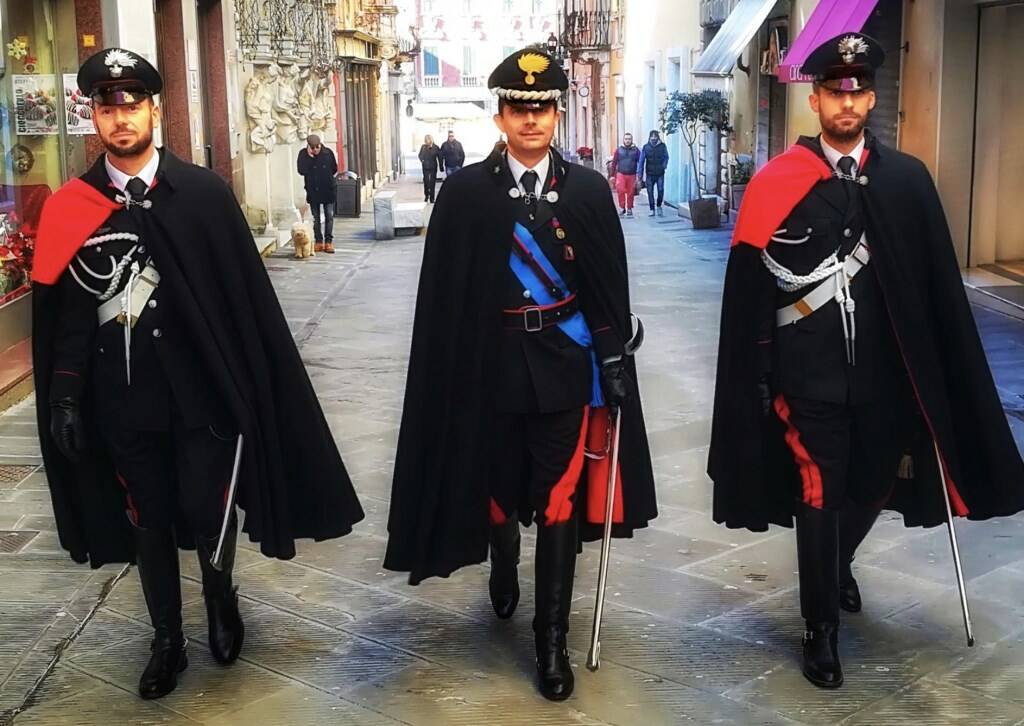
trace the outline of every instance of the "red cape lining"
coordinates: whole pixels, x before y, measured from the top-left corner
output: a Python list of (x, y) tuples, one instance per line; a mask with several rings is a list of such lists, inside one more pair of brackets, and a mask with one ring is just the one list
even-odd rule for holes
[[(803, 145), (795, 144), (784, 153), (774, 158), (752, 178), (744, 196), (732, 241), (733, 246), (743, 243), (762, 249), (766, 247), (782, 222), (818, 182), (827, 180), (832, 177), (832, 170), (827, 162)], [(863, 169), (868, 157), (869, 150), (865, 149), (858, 166)]]
[(103, 224), (111, 214), (121, 206), (81, 179), (72, 179), (45, 201), (36, 239), (32, 275), (33, 282), (51, 285), (55, 284), (85, 240)]

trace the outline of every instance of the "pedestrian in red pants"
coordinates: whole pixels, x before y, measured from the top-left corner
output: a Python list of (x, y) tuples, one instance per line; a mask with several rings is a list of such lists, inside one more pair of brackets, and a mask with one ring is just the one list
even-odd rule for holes
[(616, 190), (621, 216), (633, 217), (634, 196), (636, 185), (636, 176), (640, 159), (640, 149), (634, 145), (632, 135), (628, 133), (623, 136), (623, 144), (616, 151), (613, 158), (613, 166), (616, 176)]

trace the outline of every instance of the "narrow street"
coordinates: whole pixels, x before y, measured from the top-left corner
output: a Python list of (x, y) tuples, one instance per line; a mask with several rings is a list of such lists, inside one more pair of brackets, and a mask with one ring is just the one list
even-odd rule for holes
[[(137, 678), (148, 657), (150, 632), (137, 574), (129, 568), (75, 566), (59, 548), (37, 447), (32, 398), (0, 417), (0, 528), (22, 534), (0, 542), (0, 724), (419, 724), (744, 724), (1024, 724), (1024, 518), (958, 523), (978, 645), (966, 648), (946, 529), (905, 529), (897, 516), (884, 514), (854, 566), (865, 600), (864, 613), (845, 616), (841, 641), (847, 684), (837, 691), (817, 690), (803, 679), (799, 666), (800, 620), (793, 532), (776, 528), (758, 536), (717, 526), (710, 519), (711, 487), (704, 473), (709, 435), (721, 289), (730, 231), (696, 232), (670, 208), (664, 218), (648, 218), (643, 196), (635, 219), (622, 220), (630, 256), (634, 309), (645, 321), (648, 336), (638, 363), (658, 482), (660, 515), (652, 528), (614, 546), (600, 672), (585, 669), (600, 548), (589, 545), (578, 565), (570, 642), (577, 678), (575, 695), (561, 705), (543, 700), (535, 688), (532, 631), (532, 531), (526, 531), (522, 566), (523, 600), (511, 621), (497, 621), (488, 602), (486, 566), (466, 568), (452, 577), (410, 588), (402, 575), (382, 570), (391, 480), (423, 237), (373, 241), (372, 208), (359, 219), (337, 219), (335, 254), (299, 261), (282, 249), (266, 263), (368, 517), (350, 537), (318, 544), (303, 542), (294, 561), (267, 561), (243, 538), (236, 573), (247, 632), (241, 660), (228, 669), (215, 664), (206, 647), (206, 621), (195, 554), (182, 552), (185, 627), (192, 657), (175, 693), (155, 702), (136, 696)], [(1018, 442), (1024, 441), (1024, 323), (975, 309)], [(398, 183), (403, 198), (422, 198), (412, 176)]]

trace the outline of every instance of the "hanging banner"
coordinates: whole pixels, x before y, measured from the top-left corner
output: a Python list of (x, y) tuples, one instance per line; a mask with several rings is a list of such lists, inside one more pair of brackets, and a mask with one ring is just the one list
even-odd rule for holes
[(63, 84), (64, 102), (67, 131), (69, 135), (83, 135), (96, 134), (92, 119), (93, 113), (93, 102), (78, 87), (76, 74), (68, 73), (63, 75)]
[(16, 133), (20, 136), (55, 135), (59, 133), (57, 82), (56, 76), (51, 74), (18, 75), (12, 75), (15, 104), (15, 121)]

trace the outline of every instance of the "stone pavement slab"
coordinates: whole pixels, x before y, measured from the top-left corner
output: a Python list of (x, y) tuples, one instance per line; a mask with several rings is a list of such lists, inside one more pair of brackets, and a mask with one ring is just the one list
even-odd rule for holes
[[(138, 700), (134, 687), (148, 652), (149, 627), (136, 575), (113, 568), (92, 573), (72, 564), (58, 548), (38, 456), (31, 400), (0, 418), (0, 528), (37, 533), (15, 553), (0, 556), (0, 714), (33, 693), (14, 724), (503, 724), (930, 724), (1024, 724), (1024, 518), (959, 525), (979, 644), (965, 648), (944, 530), (905, 529), (896, 515), (884, 515), (854, 564), (865, 596), (864, 612), (844, 618), (842, 645), (848, 685), (831, 693), (811, 687), (799, 673), (800, 623), (793, 532), (776, 526), (764, 533), (728, 530), (710, 522), (711, 490), (705, 475), (721, 288), (730, 230), (695, 231), (677, 217), (624, 219), (635, 305), (649, 333), (638, 363), (658, 481), (661, 514), (650, 529), (614, 544), (600, 672), (584, 669), (596, 584), (597, 548), (589, 545), (578, 564), (569, 646), (578, 679), (575, 696), (560, 704), (546, 702), (535, 690), (532, 657), (533, 531), (525, 531), (520, 611), (510, 621), (495, 620), (488, 601), (486, 564), (409, 588), (403, 575), (382, 570), (390, 487), (423, 238), (375, 242), (369, 212), (361, 218), (336, 220), (336, 254), (294, 261), (284, 249), (266, 261), (268, 269), (368, 517), (351, 536), (336, 541), (299, 544), (297, 557), (287, 562), (265, 560), (251, 543), (240, 542), (237, 577), (248, 634), (240, 662), (227, 669), (216, 664), (206, 648), (205, 616), (195, 555), (182, 552), (184, 619), (192, 661), (175, 693), (155, 703)], [(1024, 326), (980, 307), (977, 315), (1003, 401), (1019, 441), (1024, 441)], [(419, 195), (418, 179), (398, 184), (402, 199)], [(27, 467), (9, 475), (15, 482), (4, 483), (5, 463)]]

